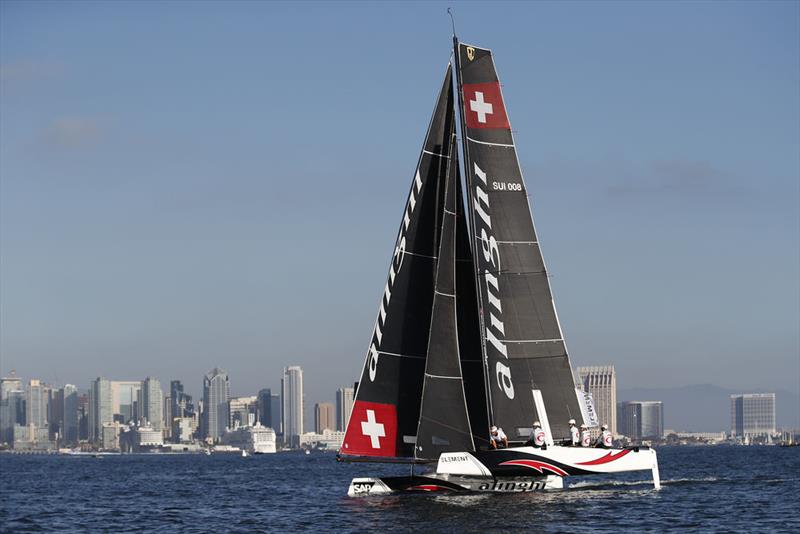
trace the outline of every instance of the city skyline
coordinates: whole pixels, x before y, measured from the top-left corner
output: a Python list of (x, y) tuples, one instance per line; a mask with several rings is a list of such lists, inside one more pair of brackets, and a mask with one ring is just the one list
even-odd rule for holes
[[(225, 365), (243, 392), (254, 391), (288, 361), (323, 371), (309, 375), (304, 386), (310, 398), (321, 397), (330, 385), (352, 383), (364, 360), (403, 201), (451, 42), (445, 4), (300, 6), (285, 4), (197, 4), (188, 20), (179, 4), (134, 3), (103, 10), (87, 3), (1, 3), (0, 249), (0, 374), (25, 366), (44, 381), (74, 383), (96, 374), (124, 378), (141, 374), (191, 379), (183, 370)], [(502, 4), (503, 23), (467, 3), (455, 8), (462, 39), (495, 49), (533, 210), (573, 367), (615, 361), (622, 381), (650, 387), (708, 383), (740, 389), (797, 390), (800, 309), (796, 146), (800, 145), (797, 64), (797, 5), (777, 3), (579, 4)], [(327, 98), (307, 97), (322, 86)], [(206, 39), (211, 27), (223, 38)]]

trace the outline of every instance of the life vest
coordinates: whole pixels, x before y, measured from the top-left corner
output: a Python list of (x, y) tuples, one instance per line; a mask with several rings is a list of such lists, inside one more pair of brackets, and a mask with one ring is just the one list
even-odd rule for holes
[(577, 445), (580, 441), (580, 434), (578, 428), (574, 426), (571, 426), (570, 429), (571, 437), (571, 441), (572, 445)]
[(590, 447), (591, 443), (591, 438), (589, 430), (585, 430), (581, 432), (581, 446), (584, 447)]
[(533, 442), (535, 447), (540, 447), (544, 445), (545, 441), (545, 432), (540, 428), (535, 428), (533, 431)]

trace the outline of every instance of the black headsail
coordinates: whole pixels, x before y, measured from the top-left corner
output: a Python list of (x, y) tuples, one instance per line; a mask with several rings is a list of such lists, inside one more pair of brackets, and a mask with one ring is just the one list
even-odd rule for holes
[(525, 438), (534, 418), (540, 417), (535, 408), (534, 389), (540, 391), (553, 434), (557, 437), (568, 435), (567, 419), (581, 417), (574, 381), (530, 211), (526, 189), (519, 165), (509, 122), (491, 51), (456, 42), (456, 63), (469, 207), (479, 299), (482, 340), (485, 361), (491, 423), (503, 427), (512, 441)]
[(364, 457), (406, 459), (413, 461), (432, 311), (440, 228), (443, 214), (445, 183), (454, 128), (452, 71), (449, 65), (429, 128), (407, 201), (372, 337), (340, 455), (344, 460), (348, 457)]
[(461, 196), (456, 193), (460, 185), (460, 175), (458, 166), (455, 134), (453, 134), (445, 189), (444, 210), (442, 219), (436, 280), (422, 399), (416, 446), (417, 459), (436, 460), (442, 452), (474, 450), (470, 421), (465, 397), (459, 352), (458, 324), (457, 319), (456, 258), (457, 203)]

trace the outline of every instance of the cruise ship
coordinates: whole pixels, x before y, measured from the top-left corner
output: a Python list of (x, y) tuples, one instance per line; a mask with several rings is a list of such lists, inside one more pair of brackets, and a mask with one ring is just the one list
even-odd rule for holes
[(263, 454), (276, 452), (276, 436), (274, 430), (258, 423), (253, 426), (237, 426), (232, 429), (227, 429), (221, 438), (221, 443), (247, 452), (251, 454)]

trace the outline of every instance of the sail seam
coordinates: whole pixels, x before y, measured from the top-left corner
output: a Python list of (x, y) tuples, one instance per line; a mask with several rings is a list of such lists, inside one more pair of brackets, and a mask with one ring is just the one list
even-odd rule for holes
[(501, 244), (538, 244), (538, 241), (504, 241), (496, 240), (496, 243)]
[(465, 137), (470, 141), (480, 144), (492, 146), (497, 146), (509, 148), (515, 148), (515, 144), (510, 144), (496, 143), (476, 140), (468, 136)]
[(455, 298), (455, 294), (451, 294), (442, 292), (437, 290), (434, 290), (435, 294), (438, 294), (444, 296)]
[(444, 212), (451, 215), (456, 216), (457, 214), (455, 212), (447, 210), (448, 209), (444, 209)]
[(427, 150), (423, 150), (424, 153), (434, 156), (441, 157), (446, 159), (450, 159), (450, 156), (448, 156), (443, 154), (432, 152)]

